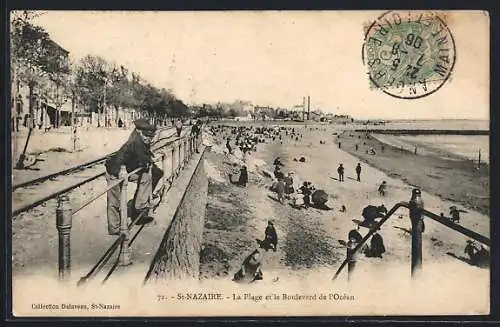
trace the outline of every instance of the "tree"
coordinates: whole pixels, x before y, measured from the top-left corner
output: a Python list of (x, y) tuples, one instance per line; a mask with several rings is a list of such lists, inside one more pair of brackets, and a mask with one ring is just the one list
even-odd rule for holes
[(33, 119), (34, 92), (36, 87), (43, 83), (43, 79), (47, 73), (44, 69), (47, 65), (47, 49), (43, 46), (48, 43), (49, 37), (43, 28), (32, 24), (31, 20), (37, 16), (34, 12), (24, 11), (21, 13), (16, 12), (12, 15), (11, 24), (11, 60), (12, 78), (11, 82), (14, 87), (13, 93), (17, 94), (21, 82), (25, 83), (29, 89), (29, 110), (30, 118)]
[(99, 128), (101, 125), (101, 115), (104, 114), (106, 119), (104, 125), (107, 126), (107, 112), (105, 112), (106, 108), (106, 93), (109, 83), (109, 78), (110, 74), (109, 63), (103, 58), (99, 56), (88, 55), (81, 59), (75, 73), (79, 92), (79, 96), (82, 101), (91, 112), (97, 112), (98, 126)]
[[(14, 99), (17, 99), (17, 95), (21, 82), (25, 83), (28, 87), (29, 94), (28, 97), (29, 118), (28, 122), (29, 130), (28, 136), (22, 153), (15, 167), (19, 169), (25, 168), (24, 163), (26, 151), (34, 128), (34, 117), (33, 110), (35, 101), (35, 97), (41, 97), (35, 93), (37, 87), (41, 92), (44, 80), (50, 73), (57, 69), (58, 65), (55, 61), (49, 45), (53, 44), (49, 37), (48, 33), (41, 27), (34, 25), (31, 21), (39, 14), (29, 11), (13, 12), (11, 19), (11, 73)], [(14, 118), (18, 114), (14, 109)]]
[(121, 66), (112, 65), (110, 71), (108, 75), (110, 80), (109, 89), (108, 89), (106, 101), (108, 106), (112, 106), (115, 110), (115, 124), (118, 125), (119, 115), (119, 109), (124, 107), (130, 102), (131, 90), (128, 75), (129, 74), (128, 69), (121, 65)]

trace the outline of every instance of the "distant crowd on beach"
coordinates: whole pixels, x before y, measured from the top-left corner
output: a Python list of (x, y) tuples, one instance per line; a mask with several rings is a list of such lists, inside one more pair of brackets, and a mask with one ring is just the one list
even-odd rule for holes
[[(246, 163), (248, 158), (253, 152), (257, 152), (260, 146), (266, 144), (282, 144), (285, 140), (301, 141), (307, 129), (303, 127), (267, 126), (258, 127), (254, 126), (228, 126), (219, 124), (209, 126), (209, 131), (224, 143), (225, 152), (229, 156), (234, 156), (239, 151), (243, 162), (239, 170), (239, 175), (236, 180), (232, 173), (228, 175), (231, 183), (245, 188), (249, 181)], [(286, 164), (277, 156), (272, 163), (274, 170), (270, 171), (264, 169), (260, 172), (272, 180), (269, 190), (276, 195), (276, 201), (282, 204), (289, 200), (292, 207), (298, 209), (307, 209), (311, 207), (324, 210), (334, 210), (327, 205), (329, 197), (327, 192), (306, 180), (302, 182), (292, 169), (285, 173)], [(243, 261), (239, 271), (233, 275), (233, 280), (237, 282), (252, 282), (263, 278), (261, 266), (261, 250), (272, 250), (276, 252), (278, 244), (278, 236), (273, 221), (269, 220), (264, 233), (264, 240), (257, 239), (258, 247), (247, 256)], [(352, 219), (359, 226), (350, 231), (345, 246), (351, 248), (360, 242), (363, 238), (359, 232), (360, 227), (371, 229), (377, 224), (378, 220), (387, 214), (387, 208), (383, 205), (369, 205), (363, 208), (361, 215), (363, 220)], [(369, 244), (363, 247), (362, 251), (367, 257), (381, 258), (386, 251), (386, 246), (378, 228), (370, 238)], [(473, 259), (485, 249), (473, 242), (467, 242), (466, 251)], [(450, 220), (455, 223), (460, 223), (460, 214), (467, 211), (450, 206)], [(386, 197), (389, 184), (385, 180), (380, 183), (376, 189), (380, 197)], [(339, 163), (336, 170), (337, 180), (343, 183), (346, 169), (343, 163)], [(360, 162), (352, 168), (355, 173), (357, 182), (361, 182), (363, 168)], [(377, 149), (371, 147), (366, 149), (366, 154), (377, 155)], [(300, 162), (307, 162), (307, 158), (303, 156), (292, 160)], [(341, 204), (339, 211), (344, 212), (348, 211), (345, 204)], [(336, 142), (339, 148), (342, 148), (341, 139), (337, 137)], [(379, 150), (384, 154), (385, 148), (383, 144)], [(319, 140), (320, 144), (327, 144), (325, 140)], [(355, 151), (360, 150), (357, 142)], [(315, 130), (309, 126), (308, 130)], [(370, 134), (363, 137), (370, 138)]]

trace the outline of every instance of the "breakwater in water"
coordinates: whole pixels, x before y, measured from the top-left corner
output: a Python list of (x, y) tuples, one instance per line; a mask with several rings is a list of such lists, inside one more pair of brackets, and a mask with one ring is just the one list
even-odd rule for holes
[(355, 129), (356, 132), (374, 133), (381, 134), (404, 135), (489, 135), (489, 130), (437, 130), (415, 129)]

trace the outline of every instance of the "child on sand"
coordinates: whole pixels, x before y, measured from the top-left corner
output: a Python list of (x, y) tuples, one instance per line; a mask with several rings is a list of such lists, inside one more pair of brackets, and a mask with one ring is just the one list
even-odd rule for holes
[(242, 264), (240, 270), (233, 276), (233, 281), (240, 283), (245, 283), (243, 282), (249, 283), (253, 282), (257, 280), (262, 280), (263, 275), (261, 269), (261, 257), (260, 253), (258, 249), (255, 249), (250, 255), (246, 257)]
[(381, 185), (379, 186), (378, 191), (379, 195), (381, 196), (385, 196), (387, 193), (387, 185), (386, 181), (383, 181)]

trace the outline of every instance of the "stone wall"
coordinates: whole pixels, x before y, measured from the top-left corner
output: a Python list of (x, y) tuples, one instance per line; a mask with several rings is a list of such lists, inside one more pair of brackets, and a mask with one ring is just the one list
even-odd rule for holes
[(169, 279), (198, 279), (200, 260), (200, 254), (204, 224), (206, 206), (207, 202), (208, 180), (204, 167), (204, 154), (198, 164), (193, 174), (170, 225), (160, 246), (152, 266), (151, 274), (149, 278), (151, 281)]

